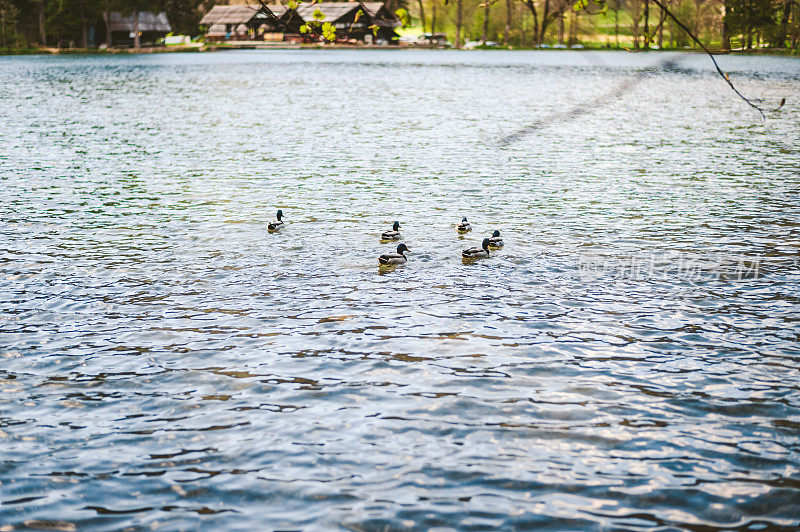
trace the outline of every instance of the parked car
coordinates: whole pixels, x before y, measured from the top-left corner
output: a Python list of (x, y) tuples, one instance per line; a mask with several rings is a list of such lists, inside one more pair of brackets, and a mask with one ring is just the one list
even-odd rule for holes
[(416, 44), (423, 45), (431, 45), (436, 46), (449, 47), (453, 45), (447, 40), (446, 34), (442, 33), (423, 33), (417, 37)]

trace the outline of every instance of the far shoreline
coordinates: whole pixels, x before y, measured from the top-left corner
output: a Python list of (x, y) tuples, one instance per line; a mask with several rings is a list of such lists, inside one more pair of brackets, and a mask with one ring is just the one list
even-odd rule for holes
[[(200, 53), (247, 50), (367, 50), (371, 51), (380, 50), (392, 51), (427, 50), (475, 52), (484, 51), (521, 51), (556, 52), (613, 51), (635, 53), (679, 52), (688, 53), (705, 53), (701, 48), (679, 48), (641, 49), (637, 50), (618, 47), (600, 47), (583, 45), (579, 48), (565, 48), (497, 47), (480, 47), (472, 49), (461, 49), (426, 46), (406, 46), (327, 44), (277, 44), (247, 43), (240, 45), (204, 45), (142, 47), (138, 50), (131, 48), (64, 48), (48, 47), (4, 48), (0, 49), (0, 56), (51, 55), (76, 56), (139, 55), (180, 53)], [(716, 49), (711, 51), (714, 55), (775, 56), (796, 57), (800, 54), (799, 50), (732, 50)]]

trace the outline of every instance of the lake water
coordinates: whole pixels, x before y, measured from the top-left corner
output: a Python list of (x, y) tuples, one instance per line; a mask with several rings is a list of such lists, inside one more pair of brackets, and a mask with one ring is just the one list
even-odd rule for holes
[[(0, 63), (0, 522), (3, 528), (212, 530), (299, 529), (309, 530), (676, 529), (796, 530), (800, 521), (800, 60), (780, 57), (720, 57), (741, 92), (772, 109), (786, 96), (784, 109), (762, 118), (733, 94), (704, 55), (619, 52), (245, 51), (207, 54), (1, 58)], [(378, 238), (397, 219), (410, 252), (408, 266), (380, 275), (376, 257), (395, 248)], [(506, 248), (475, 264), (463, 264), (459, 254), (499, 228)], [(268, 235), (266, 227), (280, 207), (288, 217), (285, 231)], [(467, 215), (475, 230), (459, 238), (454, 226)]]

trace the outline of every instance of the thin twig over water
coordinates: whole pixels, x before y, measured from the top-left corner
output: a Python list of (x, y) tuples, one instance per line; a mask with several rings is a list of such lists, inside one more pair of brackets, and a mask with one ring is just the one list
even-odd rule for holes
[[(577, 117), (601, 106), (613, 98), (617, 98), (634, 85), (647, 73), (652, 71), (659, 66), (665, 68), (675, 66), (675, 62), (671, 60), (665, 60), (658, 65), (645, 71), (639, 76), (627, 80), (623, 82), (607, 94), (588, 103), (579, 105), (567, 111), (554, 114), (539, 120), (533, 124), (500, 139), (500, 145), (504, 146), (520, 140), (529, 134), (553, 122)], [(682, 23), (677, 17), (658, 0), (653, 0), (666, 14), (672, 18), (711, 59), (717, 71), (736, 94), (750, 106), (759, 112), (762, 118), (766, 119), (765, 110), (755, 104), (742, 94), (734, 85), (729, 76), (719, 66), (714, 56), (702, 43), (687, 26)], [(781, 102), (773, 112), (779, 111), (787, 99), (783, 98)], [(648, 34), (644, 38), (649, 39)]]
[(737, 95), (741, 98), (749, 105), (760, 113), (763, 119), (766, 118), (764, 110), (752, 102), (737, 90), (727, 74), (720, 68), (713, 55), (694, 34), (691, 30), (687, 27), (668, 9), (658, 0), (652, 0), (657, 5), (681, 27), (702, 49), (710, 57), (718, 72)]

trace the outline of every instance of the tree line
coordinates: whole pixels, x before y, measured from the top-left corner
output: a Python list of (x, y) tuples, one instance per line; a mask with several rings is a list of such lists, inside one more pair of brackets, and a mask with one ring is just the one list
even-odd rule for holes
[[(515, 47), (532, 47), (582, 45), (594, 47), (643, 49), (692, 47), (693, 43), (687, 28), (707, 47), (725, 49), (760, 49), (765, 48), (798, 50), (800, 46), (800, 0), (658, 0), (682, 22), (683, 28), (652, 0), (389, 0), (388, 6), (393, 12), (402, 8), (413, 15), (412, 25), (423, 33), (445, 33), (456, 48), (468, 41), (481, 43), (492, 42)], [(198, 36), (203, 35), (199, 23), (203, 14), (215, 4), (229, 2), (209, 0), (0, 0), (0, 47), (45, 45), (87, 47), (89, 31), (109, 12), (117, 11), (128, 14), (138, 11), (166, 12), (175, 34)]]
[(87, 48), (89, 32), (111, 12), (120, 12), (127, 15), (137, 12), (145, 11), (166, 13), (175, 34), (200, 35), (199, 23), (202, 15), (216, 3), (224, 3), (211, 0), (0, 0), (0, 47), (37, 45), (65, 47), (69, 46)]
[[(696, 46), (687, 32), (652, 0), (412, 0), (413, 12), (425, 32), (445, 32), (456, 46), (467, 40), (482, 42), (491, 41), (519, 47), (529, 47), (579, 44), (596, 47), (643, 49), (652, 48), (682, 48)], [(800, 0), (660, 0), (661, 4), (707, 47), (729, 50), (771, 48), (797, 50), (800, 45)]]

